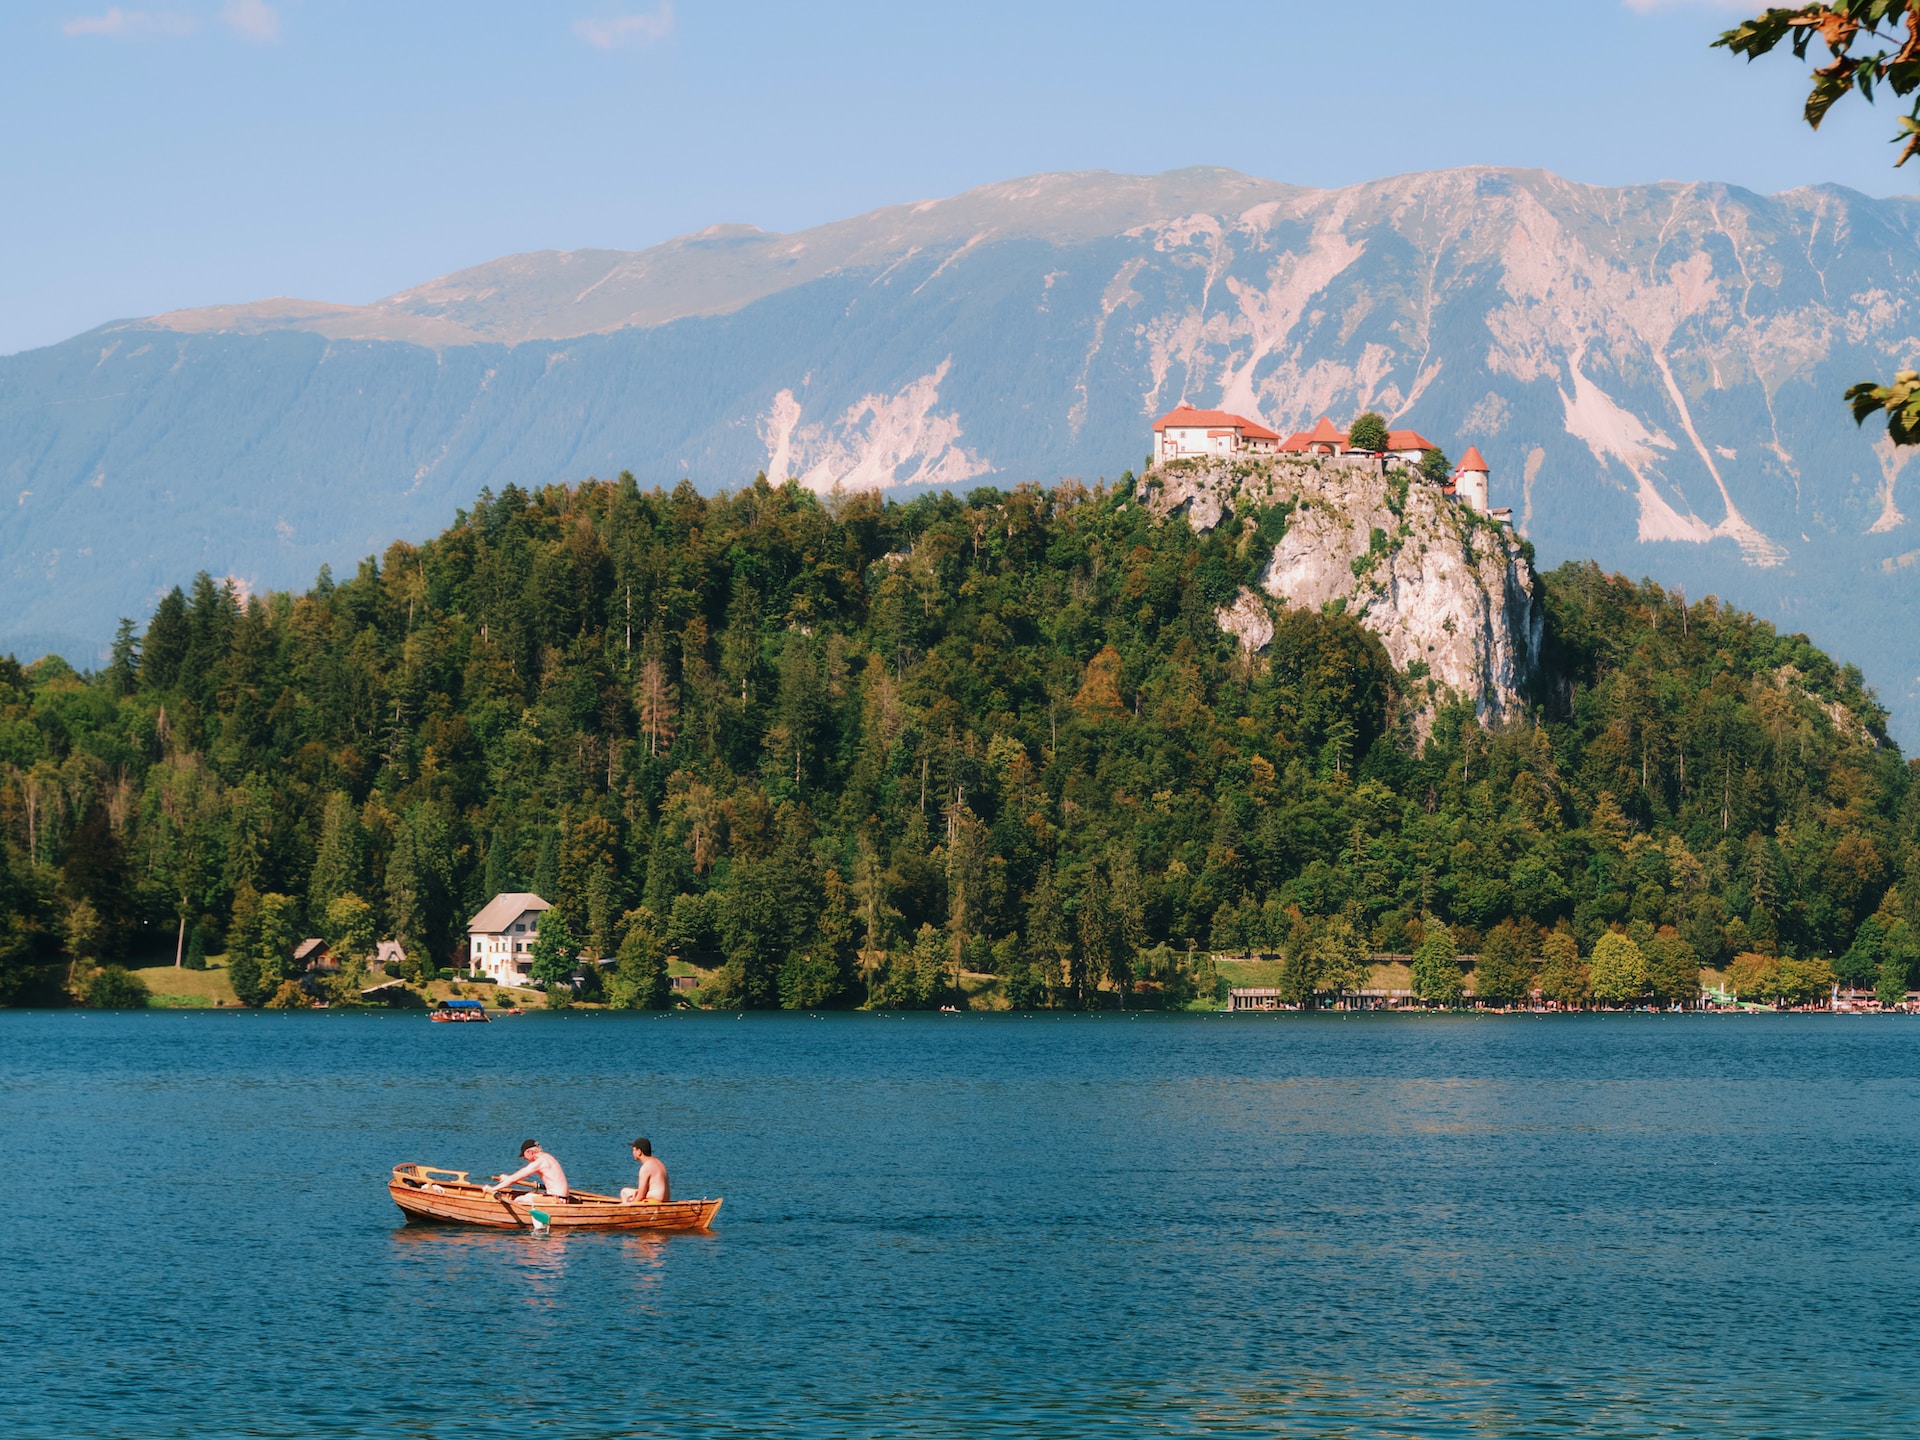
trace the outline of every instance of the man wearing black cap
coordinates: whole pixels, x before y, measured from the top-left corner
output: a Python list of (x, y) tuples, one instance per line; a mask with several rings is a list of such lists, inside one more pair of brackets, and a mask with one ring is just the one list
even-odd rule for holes
[[(564, 1171), (557, 1159), (543, 1151), (535, 1140), (529, 1139), (523, 1142), (520, 1151), (522, 1158), (528, 1162), (519, 1171), (499, 1177), (495, 1182), (484, 1187), (490, 1194), (508, 1185), (537, 1174), (547, 1199), (558, 1202), (570, 1201), (570, 1188)], [(530, 1202), (536, 1197), (531, 1195), (515, 1195), (512, 1199)]]
[(670, 1200), (670, 1189), (667, 1170), (662, 1161), (653, 1155), (650, 1140), (643, 1137), (632, 1140), (631, 1147), (633, 1158), (640, 1163), (636, 1187), (623, 1187), (619, 1197), (623, 1203), (663, 1203)]

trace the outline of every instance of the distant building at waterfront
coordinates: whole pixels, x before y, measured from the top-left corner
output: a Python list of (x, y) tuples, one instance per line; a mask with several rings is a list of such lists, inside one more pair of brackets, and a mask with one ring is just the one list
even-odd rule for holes
[(341, 968), (341, 962), (331, 951), (324, 939), (315, 937), (305, 939), (294, 949), (292, 957), (295, 969), (303, 973), (337, 973)]
[(530, 974), (533, 944), (537, 938), (539, 915), (553, 907), (540, 896), (529, 891), (498, 894), (469, 921), (469, 966), (472, 971), (487, 975), (498, 983), (517, 983)]

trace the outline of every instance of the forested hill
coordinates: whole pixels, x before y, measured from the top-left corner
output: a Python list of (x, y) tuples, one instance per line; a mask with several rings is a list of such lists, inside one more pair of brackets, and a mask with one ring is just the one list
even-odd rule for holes
[[(1552, 951), (1557, 929), (1588, 949), (1613, 926), (1719, 964), (1739, 952), (1832, 957), (1843, 974), (1908, 963), (1920, 882), (1913, 786), (1859, 673), (1739, 612), (1571, 564), (1542, 576), (1547, 653), (1529, 721), (1488, 732), (1464, 705), (1444, 711), (1417, 753), (1380, 642), (1343, 613), (1280, 611), (1268, 650), (1248, 658), (1215, 620), (1258, 568), (1257, 524), (1231, 517), (1203, 536), (1142, 509), (1131, 486), (930, 494), (905, 505), (757, 484), (727, 497), (642, 491), (622, 481), (485, 496), (441, 536), (295, 594), (244, 597), (202, 575), (123, 635), (106, 670), (83, 676), (53, 657), (2, 675), (8, 999), (29, 1000), (85, 961), (172, 950), (183, 920), (196, 948), (253, 957), (258, 999), (300, 933), (395, 934), (414, 956), (451, 964), (467, 917), (497, 890), (538, 890), (593, 953), (676, 951), (724, 967), (717, 998), (742, 1005), (939, 1004), (953, 966), (998, 973), (1015, 1004), (1078, 1005), (1179, 994), (1189, 949), (1286, 949), (1300, 964), (1362, 946), (1401, 952), (1446, 924), (1460, 950)], [(619, 992), (633, 1004), (659, 998), (652, 981)]]

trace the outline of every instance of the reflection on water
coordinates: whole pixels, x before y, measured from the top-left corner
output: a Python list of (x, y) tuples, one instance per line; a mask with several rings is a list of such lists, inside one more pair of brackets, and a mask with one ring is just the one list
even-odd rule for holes
[(569, 1262), (583, 1249), (593, 1249), (602, 1261), (615, 1256), (625, 1297), (624, 1312), (634, 1317), (652, 1314), (672, 1247), (719, 1239), (716, 1231), (648, 1231), (604, 1232), (569, 1230), (483, 1229), (446, 1225), (400, 1224), (389, 1232), (395, 1261), (407, 1268), (407, 1283), (430, 1293), (442, 1287), (471, 1287), (482, 1274), (516, 1292), (504, 1298), (507, 1303), (533, 1309), (550, 1309), (564, 1301), (563, 1281)]
[[(0, 1356), (8, 1436), (290, 1436), (687, 1435), (1910, 1436), (1920, 1432), (1916, 1252), (1907, 1218), (1920, 1182), (1906, 1134), (1920, 1090), (1920, 1020), (1459, 1022), (1377, 1017), (642, 1018), (531, 1016), (482, 1047), (425, 1043), (403, 1016), (204, 1017), (172, 1012), (105, 1019), (0, 1013), (0, 1131), (61, 1185), (13, 1192), (0, 1255), (16, 1317)], [(531, 1132), (581, 1177), (620, 1174), (631, 1134), (652, 1135), (681, 1193), (728, 1195), (714, 1232), (535, 1232), (398, 1224), (384, 1178), (406, 1156), (505, 1153)]]

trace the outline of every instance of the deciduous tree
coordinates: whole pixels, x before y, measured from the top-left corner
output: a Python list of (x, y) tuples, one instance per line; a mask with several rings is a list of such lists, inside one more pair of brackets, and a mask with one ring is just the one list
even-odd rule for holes
[(1611, 1005), (1633, 1004), (1646, 999), (1649, 990), (1646, 960), (1636, 943), (1626, 934), (1610, 931), (1596, 940), (1589, 962), (1590, 981), (1593, 997)]
[(1353, 450), (1378, 453), (1386, 450), (1389, 442), (1389, 429), (1383, 417), (1375, 411), (1365, 411), (1355, 418), (1349, 430), (1348, 446)]
[(1414, 953), (1411, 967), (1415, 996), (1449, 1005), (1458, 1003), (1464, 992), (1464, 981), (1458, 965), (1458, 949), (1450, 928), (1443, 923), (1433, 923)]

